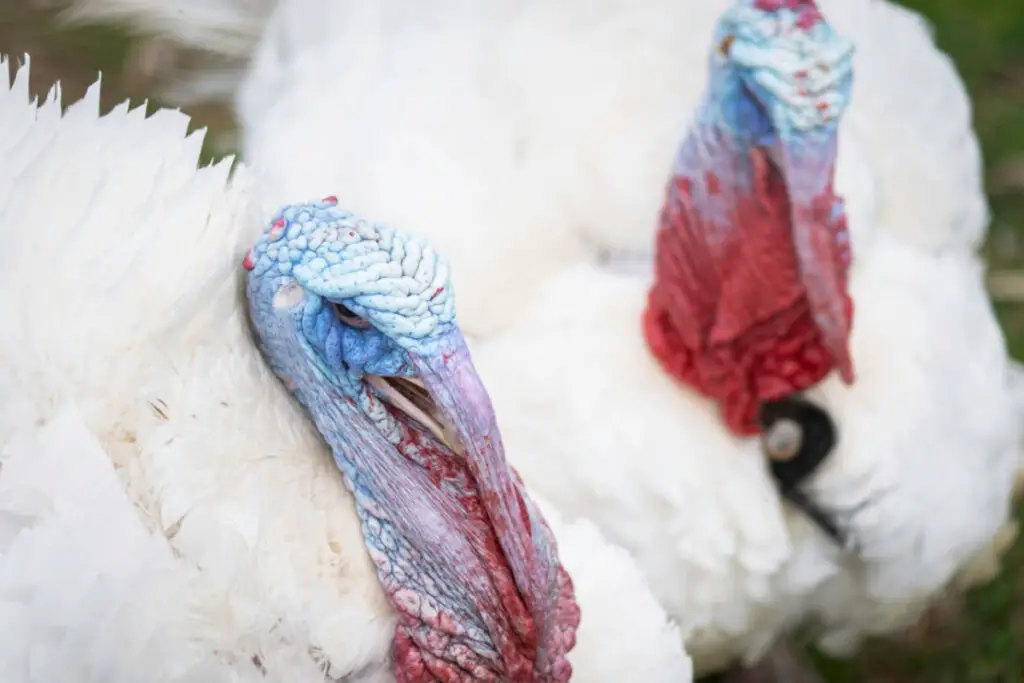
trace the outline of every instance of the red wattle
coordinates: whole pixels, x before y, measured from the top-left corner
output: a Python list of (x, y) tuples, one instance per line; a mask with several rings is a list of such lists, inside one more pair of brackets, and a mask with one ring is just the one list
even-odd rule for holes
[[(445, 601), (438, 601), (439, 610), (411, 609), (408, 601), (398, 599), (398, 593), (418, 594), (423, 578), (399, 580), (392, 574), (384, 574), (382, 583), (398, 615), (392, 654), (394, 663), (393, 672), (398, 683), (557, 683), (569, 680), (571, 669), (536, 671), (534, 666), (542, 634), (529, 612), (498, 541), (498, 534), (507, 533), (500, 519), (493, 519), (487, 513), (479, 490), (462, 459), (454, 458), (421, 428), (403, 423), (395, 411), (388, 408), (398, 422), (402, 437), (396, 447), (401, 454), (426, 472), (432, 484), (455, 498), (464, 516), (458, 532), (465, 534), (478, 554), (483, 572), (472, 577), (479, 590), (476, 604), (458, 606), (478, 614), (485, 628), (478, 636), (489, 642), (475, 642), (465, 634), (469, 624), (461, 621), (459, 612), (447, 610)], [(580, 618), (571, 578), (560, 564), (557, 569), (553, 616), (556, 626), (556, 660), (564, 662), (564, 653), (572, 648)], [(496, 659), (482, 655), (473, 645), (496, 652)], [(512, 470), (513, 486), (522, 491), (522, 482)], [(525, 506), (517, 490), (515, 494), (525, 516)]]
[[(707, 172), (699, 180), (677, 174), (668, 189), (657, 235), (655, 277), (642, 323), (650, 350), (670, 374), (717, 402), (728, 428), (739, 435), (758, 434), (757, 415), (760, 403), (809, 388), (824, 378), (835, 365), (811, 316), (793, 245), (789, 201), (783, 181), (761, 151), (752, 151), (753, 187), (741, 188)], [(836, 256), (834, 267), (843, 269), (843, 302), (848, 320), (852, 320), (853, 304), (845, 290), (846, 259)], [(706, 202), (703, 213), (694, 207), (695, 194)], [(844, 230), (842, 215), (832, 227), (836, 234)]]

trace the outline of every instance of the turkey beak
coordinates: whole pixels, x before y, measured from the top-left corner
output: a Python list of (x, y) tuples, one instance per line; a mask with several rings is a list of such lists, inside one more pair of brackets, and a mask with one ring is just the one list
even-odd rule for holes
[(837, 230), (843, 224), (842, 205), (832, 193), (834, 170), (837, 153), (837, 125), (833, 122), (821, 128), (780, 133), (773, 156), (783, 177), (789, 199), (792, 236), (799, 273), (814, 321), (842, 379), (848, 384), (853, 381), (853, 368), (848, 345), (851, 317), (846, 291), (846, 271), (849, 263), (847, 236)]
[(539, 577), (532, 568), (546, 565), (537, 560), (531, 540), (546, 532), (540, 530), (539, 513), (526, 503), (518, 478), (509, 468), (490, 398), (474, 367), (464, 339), (459, 332), (451, 332), (442, 337), (436, 353), (425, 355), (410, 354), (413, 365), (453, 438), (450, 446), (456, 454), (464, 457), (482, 495), (481, 499), (487, 511), (521, 593), (529, 593), (539, 586), (553, 582), (554, 577)]
[(464, 339), (457, 330), (442, 336), (434, 354), (409, 354), (413, 366), (455, 441), (452, 445), (457, 457), (463, 455), (480, 494), (480, 500), (489, 518), (524, 605), (531, 615), (536, 629), (538, 645), (538, 670), (544, 671), (558, 640), (565, 638), (564, 624), (579, 618), (563, 612), (559, 601), (572, 589), (560, 584), (555, 542), (540, 511), (528, 497), (518, 476), (508, 465), (491, 401), (474, 367)]
[(459, 455), (466, 457), (475, 471), (487, 472), (493, 469), (507, 467), (502, 444), (490, 398), (474, 368), (468, 349), (462, 336), (457, 333), (450, 333), (442, 339), (438, 352), (427, 355), (410, 354), (410, 358), (420, 380), (436, 406), (439, 419), (443, 421), (450, 447)]

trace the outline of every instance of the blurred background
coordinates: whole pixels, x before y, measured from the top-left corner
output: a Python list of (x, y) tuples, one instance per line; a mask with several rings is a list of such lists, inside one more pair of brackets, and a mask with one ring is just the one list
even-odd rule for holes
[[(934, 25), (938, 44), (953, 57), (975, 103), (975, 123), (985, 154), (992, 219), (986, 253), (993, 271), (992, 290), (998, 294), (997, 308), (1015, 357), (1024, 359), (1024, 2), (1017, 0), (904, 0), (900, 3), (924, 14)], [(816, 656), (829, 683), (1024, 683), (1024, 543), (1019, 542), (1007, 555), (1002, 576), (964, 598), (952, 598), (941, 604), (899, 642), (876, 643), (865, 649), (855, 661), (832, 661)], [(150, 98), (175, 72), (204, 57), (163, 41), (106, 26), (68, 27), (58, 20), (59, 8), (53, 0), (0, 0), (0, 52), (16, 59), (28, 52), (32, 61), (32, 89), (42, 97), (58, 79), (62, 85), (64, 103), (74, 102), (96, 80), (97, 72), (103, 72), (103, 105), (106, 109), (128, 98), (136, 105), (148, 99), (151, 108), (162, 104)], [(233, 118), (227, 106), (200, 104), (186, 108), (196, 126), (209, 128), (204, 153), (208, 161), (232, 152), (235, 143)]]

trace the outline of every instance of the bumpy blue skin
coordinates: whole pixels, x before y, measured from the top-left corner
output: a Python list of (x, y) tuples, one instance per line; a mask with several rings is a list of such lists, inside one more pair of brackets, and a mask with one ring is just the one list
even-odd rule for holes
[[(828, 154), (834, 143), (839, 118), (849, 105), (853, 81), (852, 61), (854, 52), (852, 42), (838, 35), (823, 19), (808, 28), (797, 27), (800, 11), (788, 9), (769, 11), (757, 9), (753, 0), (743, 0), (728, 10), (717, 24), (710, 62), (710, 80), (704, 105), (700, 111), (698, 125), (727, 131), (738, 144), (745, 147), (756, 146), (771, 150), (785, 150), (794, 164), (814, 166), (813, 159)], [(807, 77), (797, 78), (802, 71)]]
[[(254, 266), (249, 277), (249, 295), (257, 328), (272, 324), (276, 315), (267, 315), (274, 293), (294, 281), (310, 294), (301, 313), (303, 328), (310, 343), (319, 345), (325, 360), (336, 362), (342, 355), (351, 368), (379, 374), (401, 374), (406, 351), (426, 356), (437, 351), (437, 340), (446, 332), (456, 329), (454, 302), (447, 264), (428, 246), (386, 226), (371, 223), (337, 207), (332, 200), (284, 207), (274, 218), (285, 221), (284, 228), (275, 228), (273, 221), (250, 252)], [(337, 326), (333, 312), (323, 307), (324, 300), (342, 304), (374, 326), (363, 330)], [(420, 294), (443, 287), (442, 295), (428, 300)]]
[[(414, 359), (429, 359), (464, 348), (455, 319), (454, 298), (447, 265), (430, 247), (388, 227), (369, 222), (338, 208), (332, 200), (283, 207), (247, 255), (252, 267), (247, 282), (250, 317), (268, 364), (317, 420), (329, 411), (330, 396), (350, 399), (372, 420), (385, 417), (379, 404), (375, 405), (362, 382), (365, 375), (415, 376)], [(342, 321), (330, 303), (343, 305), (368, 324), (357, 328)], [(343, 470), (351, 470), (344, 457), (336, 453)]]
[[(386, 226), (370, 223), (326, 200), (281, 208), (248, 255), (252, 267), (246, 282), (251, 317), (265, 360), (324, 430), (335, 431), (342, 424), (354, 429), (369, 417), (383, 419), (382, 406), (371, 401), (362, 380), (367, 373), (384, 376), (415, 376), (413, 357), (432, 358), (463, 346), (456, 324), (453, 293), (446, 264), (430, 248)], [(340, 467), (355, 485), (363, 478), (343, 448), (333, 448)], [(372, 325), (360, 328), (343, 323), (330, 303), (343, 305)], [(345, 433), (331, 433), (328, 440), (334, 446), (352, 441)], [(355, 405), (351, 415), (336, 415), (345, 409), (344, 397)], [(428, 300), (422, 294), (438, 290), (441, 294)]]
[[(372, 224), (325, 201), (285, 207), (274, 217), (285, 224), (271, 223), (250, 252), (252, 267), (247, 279), (250, 316), (266, 361), (309, 412), (331, 446), (336, 461), (356, 499), (368, 548), (397, 568), (404, 566), (408, 577), (425, 570), (424, 579), (433, 585), (428, 567), (419, 566), (388, 512), (386, 482), (395, 478), (362, 466), (369, 442), (371, 450), (382, 448), (380, 434), (372, 424), (374, 415), (383, 417), (381, 404), (370, 401), (362, 379), (368, 373), (385, 376), (415, 376), (412, 356), (431, 357), (443, 352), (458, 334), (447, 265), (421, 244), (385, 226)], [(374, 326), (359, 329), (341, 322), (329, 303), (340, 303)], [(416, 294), (443, 288), (435, 304)]]

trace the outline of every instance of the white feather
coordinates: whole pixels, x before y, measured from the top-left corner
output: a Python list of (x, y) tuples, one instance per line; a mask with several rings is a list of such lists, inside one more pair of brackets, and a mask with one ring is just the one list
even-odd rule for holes
[(815, 499), (834, 510), (858, 543), (857, 554), (842, 554), (803, 517), (783, 512), (757, 441), (735, 439), (722, 428), (714, 407), (674, 383), (647, 353), (639, 324), (647, 283), (582, 264), (551, 281), (518, 327), (474, 347), (475, 362), (492, 395), (505, 438), (526, 481), (568, 513), (593, 518), (609, 538), (634, 553), (662, 604), (693, 637), (686, 643), (700, 670), (713, 668), (733, 656), (754, 657), (796, 618), (822, 617), (830, 645), (851, 647), (864, 634), (889, 632), (909, 624), (975, 555), (986, 553), (1009, 518), (1010, 495), (1019, 455), (1021, 410), (1011, 401), (1002, 337), (985, 298), (979, 266), (972, 257), (923, 255), (885, 235), (871, 260), (857, 267), (852, 284), (857, 310), (852, 347), (859, 378), (851, 389), (832, 377), (810, 393), (837, 419), (841, 443), (811, 484)]

